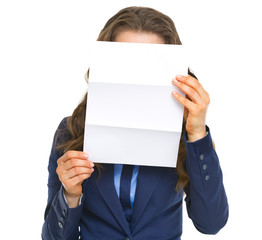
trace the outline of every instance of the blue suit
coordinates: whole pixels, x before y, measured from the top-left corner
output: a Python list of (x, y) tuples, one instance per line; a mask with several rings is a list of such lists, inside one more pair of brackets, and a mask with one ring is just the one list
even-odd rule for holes
[[(97, 170), (91, 176), (91, 177), (83, 182), (83, 198), (81, 204), (76, 208), (68, 208), (63, 195), (63, 189), (56, 173), (57, 160), (63, 153), (56, 150), (53, 145), (49, 161), (48, 198), (48, 202), (45, 214), (45, 220), (42, 231), (42, 238), (45, 240), (55, 240), (64, 239), (77, 240), (81, 235), (81, 239), (94, 240), (116, 240), (121, 239), (144, 240), (150, 239), (157, 240), (179, 240), (182, 233), (182, 213), (183, 191), (177, 192), (175, 189), (178, 178), (177, 170), (173, 168), (140, 166), (138, 175), (136, 192), (131, 221), (128, 223), (124, 215), (123, 210), (114, 186), (114, 164), (103, 164), (104, 168), (99, 178)], [(210, 130), (206, 137), (193, 143), (186, 143), (187, 156), (186, 167), (190, 180), (189, 187), (185, 190), (186, 194), (185, 198), (188, 214), (196, 228), (202, 233), (211, 234), (215, 234), (226, 224), (228, 217), (228, 206), (227, 199), (222, 180), (222, 173), (216, 153), (212, 145)], [(65, 120), (60, 123), (59, 128), (65, 128)]]

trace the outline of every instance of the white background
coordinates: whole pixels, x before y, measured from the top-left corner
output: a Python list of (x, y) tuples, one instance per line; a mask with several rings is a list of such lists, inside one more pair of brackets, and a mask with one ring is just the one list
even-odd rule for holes
[(1, 223), (1, 239), (40, 239), (47, 196), (47, 165), (54, 131), (63, 117), (70, 115), (86, 91), (84, 76), (89, 64), (88, 53), (89, 43), (95, 40), (106, 21), (119, 10), (124, 7), (134, 5), (141, 5), (153, 7), (172, 17), (175, 23), (183, 44), (191, 49), (190, 63), (195, 73), (210, 95), (211, 101), (207, 118), (220, 160), (224, 175), (224, 182), (230, 206), (230, 217), (226, 226), (215, 236), (207, 236), (200, 233), (194, 228), (184, 209), (184, 240), (227, 239), (261, 239), (261, 216), (262, 212), (261, 195), (261, 114), (261, 22), (260, 1), (223, 0), (217, 1), (204, 0), (143, 1), (120, 0), (116, 1), (94, 1), (82, 0), (74, 1), (0, 0), (0, 85), (1, 122), (0, 126), (1, 136), (1, 169), (0, 173), (1, 193), (0, 213)]

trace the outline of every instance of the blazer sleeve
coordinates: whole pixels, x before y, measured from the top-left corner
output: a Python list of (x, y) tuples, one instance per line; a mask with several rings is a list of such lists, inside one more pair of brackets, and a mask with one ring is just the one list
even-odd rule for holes
[[(48, 170), (49, 174), (48, 179), (48, 199), (44, 217), (44, 223), (42, 229), (42, 239), (47, 240), (67, 240), (65, 239), (75, 240), (79, 239), (79, 232), (78, 227), (83, 208), (83, 204), (81, 204), (75, 208), (69, 208), (64, 198), (63, 192), (63, 188), (61, 183), (56, 172), (57, 164), (57, 160), (63, 155), (63, 151), (58, 151), (55, 147), (55, 143), (58, 143), (62, 140), (58, 137), (56, 142), (55, 140), (60, 130), (66, 128), (66, 118), (62, 120), (56, 132), (53, 141), (51, 152), (49, 159)], [(65, 135), (62, 136), (65, 137)]]
[(228, 219), (228, 214), (229, 210), (227, 198), (223, 183), (223, 178), (218, 157), (212, 143), (211, 133), (208, 127), (206, 127), (208, 134), (203, 138), (195, 142), (188, 142), (187, 135), (186, 133), (184, 137), (186, 145), (187, 156), (186, 165), (186, 169), (189, 176), (190, 182), (188, 186), (185, 190), (186, 196), (185, 200), (188, 214), (198, 231), (207, 234), (216, 234), (226, 223)]

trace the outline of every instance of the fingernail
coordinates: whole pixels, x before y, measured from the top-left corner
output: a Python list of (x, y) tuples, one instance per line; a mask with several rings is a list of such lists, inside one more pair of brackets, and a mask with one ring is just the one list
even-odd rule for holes
[(91, 167), (94, 167), (95, 166), (93, 162), (90, 162)]
[(174, 83), (178, 82), (175, 78), (171, 81)]
[(88, 158), (89, 156), (86, 152), (85, 154), (84, 152), (83, 157)]
[(177, 75), (176, 78), (178, 80), (182, 80), (183, 76), (181, 75)]

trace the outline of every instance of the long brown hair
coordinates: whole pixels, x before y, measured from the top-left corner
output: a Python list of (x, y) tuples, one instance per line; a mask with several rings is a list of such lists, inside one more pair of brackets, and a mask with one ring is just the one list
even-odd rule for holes
[[(173, 22), (169, 17), (158, 11), (151, 8), (141, 7), (129, 7), (121, 10), (111, 18), (107, 22), (101, 31), (97, 40), (100, 41), (114, 41), (117, 34), (123, 31), (129, 30), (141, 32), (153, 33), (158, 35), (163, 38), (166, 44), (176, 44), (181, 45), (181, 42)], [(70, 139), (65, 142), (60, 143), (57, 147), (65, 152), (69, 150), (77, 150), (82, 151), (83, 147), (84, 131), (87, 96), (87, 92), (83, 99), (74, 111), (72, 115), (67, 120), (67, 130), (70, 135)], [(189, 178), (185, 169), (186, 151), (183, 136), (185, 132), (185, 122), (183, 122), (182, 132), (180, 142), (177, 164), (176, 168), (178, 173), (179, 177), (176, 187), (177, 190), (184, 189), (189, 182)], [(99, 169), (102, 167), (99, 163), (95, 165)]]

